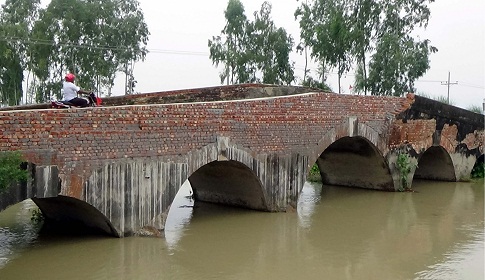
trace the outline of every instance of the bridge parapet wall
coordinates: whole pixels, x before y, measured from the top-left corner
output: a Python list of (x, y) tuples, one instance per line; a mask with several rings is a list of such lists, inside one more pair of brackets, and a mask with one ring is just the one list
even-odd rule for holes
[[(286, 97), (226, 102), (196, 103), (165, 105), (149, 105), (59, 110), (18, 111), (0, 112), (0, 123), (3, 129), (0, 138), (0, 150), (24, 150), (30, 162), (48, 161), (60, 166), (61, 174), (67, 174), (79, 167), (83, 168), (98, 161), (131, 158), (140, 158), (156, 156), (175, 156), (182, 155), (216, 142), (217, 136), (225, 136), (256, 154), (263, 153), (286, 153), (290, 151), (306, 152), (308, 147), (315, 146), (325, 132), (341, 123), (350, 114), (358, 118), (360, 123), (366, 123), (380, 131), (389, 116), (403, 111), (408, 104), (405, 98), (395, 98), (347, 96), (322, 93), (313, 93)], [(52, 150), (55, 155), (47, 160), (31, 150)]]

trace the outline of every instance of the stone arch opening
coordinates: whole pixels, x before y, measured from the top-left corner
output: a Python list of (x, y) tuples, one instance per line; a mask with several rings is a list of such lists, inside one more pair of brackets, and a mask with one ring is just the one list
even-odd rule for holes
[(326, 148), (316, 161), (319, 168), (323, 184), (374, 189), (379, 190), (394, 191), (394, 186), (391, 174), (387, 163), (384, 158), (375, 146), (370, 141), (363, 137), (358, 136), (356, 137), (344, 137), (339, 139)]
[(262, 183), (253, 171), (245, 165), (237, 161), (230, 160), (228, 161), (213, 161), (201, 167), (192, 174), (188, 179), (192, 188), (195, 201), (208, 202), (256, 210), (267, 211), (267, 206), (264, 195)]
[(432, 146), (425, 151), (418, 159), (418, 165), (415, 172), (414, 177), (416, 179), (434, 180), (443, 181), (456, 181), (455, 171), (452, 160), (448, 153), (443, 147), (439, 146)]
[(45, 226), (51, 228), (55, 228), (56, 231), (65, 232), (71, 232), (82, 231), (82, 233), (103, 234), (118, 237), (120, 237), (119, 234), (107, 218), (93, 206), (83, 201), (70, 197), (60, 195), (56, 197), (46, 198), (32, 198), (32, 201), (38, 206), (45, 218)]

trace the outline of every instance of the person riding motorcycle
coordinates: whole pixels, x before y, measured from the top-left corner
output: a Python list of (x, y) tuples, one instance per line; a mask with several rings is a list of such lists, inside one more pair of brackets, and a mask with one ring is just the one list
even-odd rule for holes
[(71, 73), (67, 73), (65, 77), (65, 81), (63, 81), (63, 87), (62, 91), (63, 93), (63, 101), (66, 101), (70, 103), (75, 106), (81, 107), (85, 107), (89, 106), (89, 101), (83, 98), (78, 97), (78, 93), (81, 94), (91, 95), (91, 92), (83, 90), (81, 88), (74, 84), (75, 76), (75, 75)]

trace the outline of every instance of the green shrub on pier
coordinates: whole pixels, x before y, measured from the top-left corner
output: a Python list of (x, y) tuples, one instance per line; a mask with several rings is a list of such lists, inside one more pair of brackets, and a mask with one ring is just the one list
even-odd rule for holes
[(484, 178), (485, 176), (485, 165), (482, 161), (481, 163), (476, 164), (473, 169), (471, 173), (471, 177), (474, 178)]
[(308, 175), (307, 180), (311, 182), (320, 182), (322, 181), (320, 171), (318, 165), (315, 163), (310, 170)]
[(15, 183), (27, 180), (28, 176), (28, 171), (21, 168), (21, 164), (23, 163), (22, 154), (17, 151), (9, 151), (5, 152), (0, 152), (0, 192), (4, 191), (11, 185)]

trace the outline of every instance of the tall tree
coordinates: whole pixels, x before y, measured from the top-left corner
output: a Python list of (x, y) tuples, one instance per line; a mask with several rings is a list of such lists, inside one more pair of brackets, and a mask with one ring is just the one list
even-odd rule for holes
[(435, 51), (434, 48), (429, 46), (429, 41), (426, 40), (417, 42), (410, 36), (401, 36), (394, 34), (386, 34), (380, 38), (378, 44), (370, 62), (369, 68), (370, 70), (367, 82), (367, 86), (373, 95), (389, 95), (400, 96), (406, 93), (415, 91), (414, 82), (426, 72), (429, 68), (429, 53)]
[[(254, 13), (255, 21), (248, 23), (247, 36), (249, 39), (249, 46), (246, 50), (250, 53), (249, 57), (253, 59), (258, 70), (262, 71), (262, 82), (268, 84), (290, 84), (295, 80), (293, 66), (290, 62), (289, 56), (292, 50), (293, 44), (293, 40), (291, 36), (287, 34), (286, 30), (282, 28), (277, 28), (271, 18), (272, 5), (268, 2), (264, 2), (261, 7), (260, 11)], [(260, 81), (258, 78), (254, 80)]]
[(28, 56), (26, 42), (33, 24), (37, 17), (37, 13), (39, 8), (40, 0), (7, 0), (0, 11), (0, 104), (13, 105), (19, 104), (22, 98), (22, 83), (24, 79), (23, 69), (27, 67)]
[(213, 36), (212, 40), (207, 41), (210, 49), (210, 57), (215, 67), (222, 63), (224, 67), (220, 75), (222, 84), (225, 79), (227, 84), (254, 82), (262, 82), (272, 84), (290, 84), (294, 79), (294, 68), (292, 63), (290, 63), (289, 58), (293, 45), (293, 40), (283, 28), (277, 28), (271, 18), (271, 5), (267, 2), (263, 3), (259, 12), (254, 13), (255, 21), (249, 21), (246, 16), (244, 11), (244, 7), (239, 0), (229, 0), (227, 8), (225, 12), (226, 25), (219, 36)]
[(433, 47), (427, 39), (419, 40), (414, 39), (411, 34), (416, 27), (426, 27), (430, 16), (430, 11), (427, 5), (435, 0), (406, 0), (386, 1), (382, 0), (380, 3), (381, 15), (381, 20), (376, 33), (376, 46), (375, 53), (373, 53), (369, 65), (369, 75), (367, 81), (356, 81), (360, 84), (364, 84), (367, 88), (371, 89), (371, 94), (376, 95), (391, 95), (400, 96), (406, 93), (414, 90), (414, 82), (420, 77), (424, 75), (429, 68), (429, 55), (437, 51), (437, 48)]
[(319, 63), (321, 70), (321, 83), (325, 83), (326, 79), (325, 73), (330, 69), (337, 68), (339, 84), (339, 93), (341, 89), (340, 84), (341, 76), (349, 70), (351, 65), (352, 59), (351, 53), (352, 41), (350, 30), (350, 20), (346, 13), (346, 0), (340, 0), (332, 1), (326, 0), (317, 0), (309, 4), (307, 2), (303, 3), (295, 12), (295, 18), (300, 18), (300, 35), (304, 46), (308, 46), (311, 50), (311, 57)]
[(130, 62), (144, 59), (147, 52), (146, 47), (149, 33), (137, 0), (108, 0), (104, 1), (90, 0), (52, 0), (47, 7), (39, 11), (39, 18), (33, 26), (28, 42), (29, 65), (36, 78), (35, 85), (36, 101), (43, 102), (55, 96), (60, 97), (60, 82), (67, 71), (77, 74), (80, 86), (91, 89), (105, 87), (110, 91), (117, 72), (125, 70)]
[(341, 78), (344, 73), (348, 72), (351, 67), (352, 59), (351, 54), (352, 42), (352, 38), (350, 30), (350, 19), (345, 14), (343, 3), (334, 2), (334, 5), (330, 6), (329, 16), (333, 19), (329, 23), (328, 30), (329, 34), (328, 38), (330, 41), (328, 45), (329, 49), (328, 54), (329, 55), (328, 60), (332, 67), (337, 68), (338, 80), (338, 92), (341, 93)]
[(351, 23), (351, 33), (353, 45), (352, 53), (357, 63), (357, 74), (360, 78), (356, 79), (355, 90), (358, 92), (362, 92), (367, 96), (367, 78), (368, 74), (367, 63), (367, 54), (374, 49), (373, 42), (375, 38), (380, 19), (380, 12), (379, 3), (375, 0), (359, 0), (350, 2), (350, 18), (352, 19)]
[(295, 11), (295, 17), (299, 19), (302, 44), (311, 48), (311, 57), (319, 63), (321, 69), (336, 68), (339, 75), (339, 81), (342, 74), (349, 70), (353, 61), (357, 62), (355, 89), (359, 92), (367, 93), (368, 88), (372, 90), (371, 94), (384, 95), (400, 95), (407, 91), (412, 90), (415, 80), (424, 74), (429, 67), (429, 55), (438, 50), (429, 44), (429, 40), (418, 41), (411, 37), (412, 31), (417, 27), (426, 27), (430, 14), (427, 4), (435, 0), (398, 0), (394, 1), (378, 0), (315, 0), (309, 3), (305, 2)]
[(231, 84), (245, 82), (250, 78), (245, 68), (246, 61), (244, 45), (245, 37), (245, 32), (247, 21), (243, 4), (238, 0), (229, 0), (227, 7), (224, 13), (226, 24), (220, 36), (213, 36), (212, 40), (207, 41), (210, 49), (210, 58), (217, 67), (221, 62), (224, 66), (223, 70), (220, 74), (221, 82), (222, 84), (225, 79), (227, 84)]

